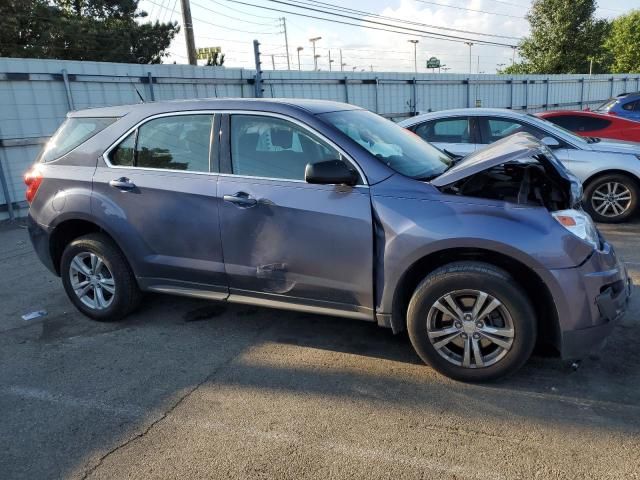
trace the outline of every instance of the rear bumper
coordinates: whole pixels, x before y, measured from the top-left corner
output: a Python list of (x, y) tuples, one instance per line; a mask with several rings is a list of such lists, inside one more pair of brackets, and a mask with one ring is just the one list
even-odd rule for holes
[(50, 230), (36, 222), (30, 214), (28, 215), (27, 222), (28, 230), (31, 242), (40, 260), (50, 271), (56, 275), (59, 275), (52, 261), (50, 245)]
[(623, 264), (618, 260), (612, 247), (605, 243), (603, 250), (596, 252), (580, 267), (552, 271), (557, 287), (553, 296), (557, 306), (560, 334), (560, 350), (562, 358), (574, 360), (582, 358), (592, 351), (602, 347), (616, 324), (623, 316), (627, 308), (632, 288), (632, 283)]

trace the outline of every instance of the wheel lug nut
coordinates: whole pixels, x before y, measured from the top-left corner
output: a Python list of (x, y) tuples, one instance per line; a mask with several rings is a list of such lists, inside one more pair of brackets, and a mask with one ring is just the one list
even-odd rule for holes
[(474, 333), (473, 336), (473, 338), (477, 340), (478, 339), (480, 339), (480, 334), (478, 333)]
[(455, 328), (462, 328), (462, 323), (460, 322), (455, 322), (454, 324)]
[(468, 337), (469, 336), (465, 333), (462, 333), (461, 336), (462, 339), (467, 339)]
[(476, 327), (479, 328), (483, 328), (484, 326), (483, 322), (479, 321), (480, 322), (476, 322)]

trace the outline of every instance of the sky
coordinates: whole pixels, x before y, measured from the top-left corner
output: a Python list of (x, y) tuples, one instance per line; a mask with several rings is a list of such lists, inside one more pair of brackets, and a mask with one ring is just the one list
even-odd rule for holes
[[(475, 44), (470, 47), (462, 41), (447, 41), (349, 26), (261, 8), (259, 6), (326, 17), (326, 15), (304, 10), (270, 0), (190, 0), (193, 20), (196, 47), (221, 47), (226, 56), (225, 63), (227, 67), (254, 68), (253, 40), (257, 39), (261, 45), (263, 70), (287, 69), (287, 57), (281, 17), (285, 17), (289, 47), (289, 63), (291, 69), (298, 69), (297, 48), (301, 46), (300, 61), (302, 70), (313, 70), (314, 56), (310, 38), (322, 37), (316, 44), (318, 69), (328, 71), (331, 57), (333, 70), (340, 70), (340, 49), (345, 70), (365, 71), (408, 72), (414, 71), (414, 44), (409, 40), (418, 40), (416, 47), (418, 72), (428, 72), (425, 60), (435, 56), (449, 73), (495, 73), (497, 69), (512, 62), (514, 50), (508, 46), (479, 45)], [(418, 29), (458, 36), (479, 38), (507, 45), (516, 45), (519, 39), (528, 34), (529, 26), (525, 18), (532, 0), (349, 0), (321, 0), (326, 4), (331, 4), (381, 15), (440, 27), (500, 36), (484, 36), (434, 28), (414, 27)], [(148, 13), (148, 20), (176, 21), (182, 26), (181, 0), (141, 0), (139, 6)], [(640, 0), (600, 0), (596, 17), (611, 19), (632, 9), (640, 9)], [(188, 63), (183, 28), (169, 47), (171, 55), (164, 63)], [(344, 20), (361, 25), (360, 21)]]

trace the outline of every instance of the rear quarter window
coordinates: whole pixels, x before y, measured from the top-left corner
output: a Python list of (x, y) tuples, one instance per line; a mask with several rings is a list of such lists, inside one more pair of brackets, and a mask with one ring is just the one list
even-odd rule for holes
[(67, 118), (47, 143), (42, 152), (39, 159), (40, 162), (49, 162), (57, 159), (63, 156), (85, 142), (108, 126), (115, 122), (118, 118), (106, 117), (84, 118), (71, 117), (73, 118)]

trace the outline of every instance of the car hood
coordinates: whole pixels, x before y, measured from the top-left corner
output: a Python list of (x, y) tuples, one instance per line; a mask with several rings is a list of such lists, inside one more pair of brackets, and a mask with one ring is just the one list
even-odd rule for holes
[(444, 186), (489, 169), (499, 165), (511, 162), (530, 162), (535, 156), (541, 156), (555, 170), (568, 179), (572, 176), (553, 154), (550, 149), (528, 133), (517, 133), (495, 142), (468, 155), (442, 174), (429, 182), (437, 187)]
[(571, 200), (571, 204), (575, 205), (580, 202), (582, 195), (582, 185), (576, 176), (567, 170), (548, 147), (540, 142), (534, 137), (527, 133), (517, 133), (493, 143), (465, 157), (438, 177), (429, 182), (436, 187), (443, 187), (502, 164), (517, 162), (525, 163), (534, 162), (541, 163), (549, 175), (553, 176), (564, 185)]
[(602, 139), (595, 143), (590, 143), (589, 146), (593, 151), (612, 153), (632, 154), (639, 155), (640, 153), (640, 144), (635, 142), (606, 139)]

